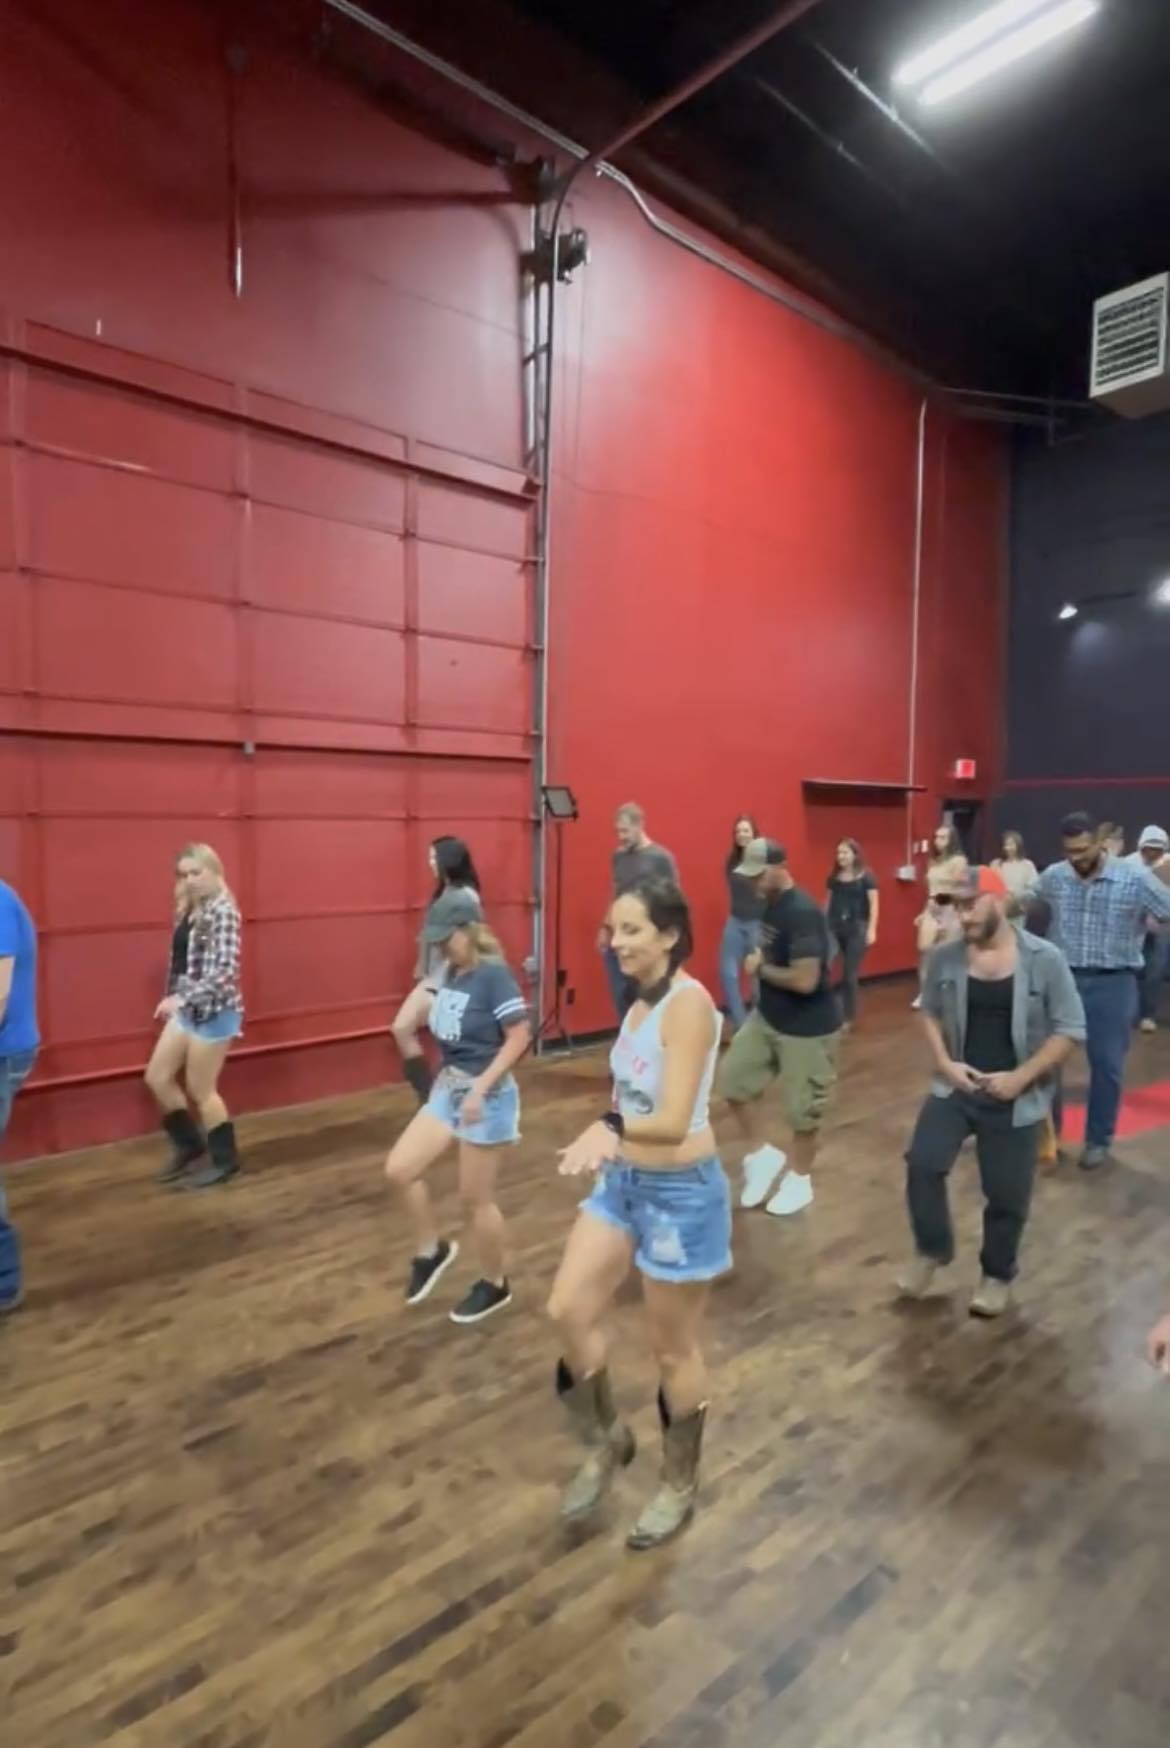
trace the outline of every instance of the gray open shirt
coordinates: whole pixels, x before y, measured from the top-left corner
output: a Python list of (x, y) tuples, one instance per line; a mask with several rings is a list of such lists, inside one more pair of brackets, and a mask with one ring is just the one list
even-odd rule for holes
[[(1019, 953), (1013, 988), (1012, 1037), (1018, 1065), (1023, 1065), (1055, 1035), (1083, 1043), (1087, 1032), (1082, 1001), (1064, 954), (1053, 944), (1018, 928)], [(949, 1057), (959, 1063), (965, 1059), (968, 997), (967, 943), (961, 940), (935, 948), (927, 958), (921, 1008), (940, 1024)], [(1041, 1121), (1050, 1111), (1053, 1093), (1052, 1076), (1046, 1076), (1033, 1083), (1013, 1104), (1013, 1126), (1024, 1126)], [(931, 1093), (947, 1098), (955, 1089), (939, 1075), (932, 1077)]]

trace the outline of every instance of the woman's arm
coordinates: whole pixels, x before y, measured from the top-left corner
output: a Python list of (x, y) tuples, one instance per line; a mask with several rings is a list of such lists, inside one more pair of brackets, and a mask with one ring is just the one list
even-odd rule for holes
[(626, 1118), (624, 1139), (638, 1143), (677, 1144), (686, 1139), (708, 1057), (715, 1041), (715, 1012), (704, 990), (697, 986), (679, 991), (662, 1019), (664, 1062), (661, 1102), (649, 1115)]
[(475, 1079), (472, 1086), (485, 1096), (508, 1074), (529, 1048), (532, 1035), (531, 1026), (527, 1018), (503, 1026), (504, 1036), (500, 1049), (489, 1065)]
[(871, 946), (876, 944), (879, 919), (879, 910), (880, 900), (876, 882), (871, 884), (868, 890), (869, 906), (867, 936), (867, 945)]

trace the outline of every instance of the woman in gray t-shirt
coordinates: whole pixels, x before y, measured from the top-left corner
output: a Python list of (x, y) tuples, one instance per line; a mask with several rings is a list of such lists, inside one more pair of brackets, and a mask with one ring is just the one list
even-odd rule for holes
[[(420, 937), (414, 984), (392, 1023), (392, 1033), (402, 1058), (405, 1077), (416, 1093), (420, 1106), (426, 1105), (433, 1079), (418, 1035), (428, 1023), (434, 998), (443, 980), (445, 964), (441, 948), (427, 944)], [(433, 841), (428, 852), (428, 865), (436, 883), (431, 903), (449, 888), (468, 891), (481, 905), (479, 878), (466, 842), (451, 836), (441, 836)]]
[(417, 1113), (389, 1154), (385, 1170), (414, 1226), (416, 1247), (406, 1291), (408, 1305), (424, 1300), (459, 1253), (457, 1242), (439, 1236), (423, 1177), (455, 1139), (459, 1144), (460, 1192), (470, 1215), (481, 1274), (450, 1315), (455, 1323), (476, 1323), (511, 1302), (504, 1257), (504, 1220), (495, 1200), (496, 1179), (504, 1148), (519, 1140), (519, 1092), (512, 1070), (529, 1046), (531, 1035), (527, 1004), (497, 942), (484, 923), (476, 897), (465, 889), (449, 887), (430, 905), (421, 938), (424, 947), (441, 949), (445, 972), (430, 1009), (430, 1027), (439, 1047), (443, 1065), (424, 1108)]

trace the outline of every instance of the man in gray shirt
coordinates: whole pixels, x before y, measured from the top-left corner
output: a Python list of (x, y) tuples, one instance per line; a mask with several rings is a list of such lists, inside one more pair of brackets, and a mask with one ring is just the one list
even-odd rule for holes
[[(639, 804), (631, 802), (622, 805), (614, 816), (618, 842), (612, 860), (614, 899), (649, 879), (663, 878), (678, 882), (677, 864), (670, 851), (651, 842), (645, 831), (645, 815)], [(632, 1000), (630, 986), (622, 974), (612, 946), (611, 931), (606, 920), (599, 933), (598, 946), (604, 957), (606, 972), (619, 1023), (623, 1020)]]

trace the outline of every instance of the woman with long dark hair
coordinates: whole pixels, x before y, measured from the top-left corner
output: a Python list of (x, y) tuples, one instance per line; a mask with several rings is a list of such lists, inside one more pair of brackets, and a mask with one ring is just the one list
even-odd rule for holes
[[(420, 935), (414, 986), (402, 1004), (392, 1024), (391, 1030), (402, 1059), (405, 1078), (416, 1093), (420, 1106), (425, 1106), (430, 1095), (433, 1077), (418, 1035), (428, 1023), (435, 996), (444, 979), (445, 959), (441, 949)], [(432, 903), (450, 888), (470, 893), (482, 909), (480, 881), (469, 849), (464, 840), (445, 834), (432, 841), (428, 853), (428, 866), (436, 882), (432, 896)]]
[(512, 1071), (532, 1039), (527, 1006), (499, 944), (483, 922), (477, 900), (468, 888), (449, 885), (429, 906), (421, 940), (441, 952), (446, 972), (435, 994), (430, 1021), (444, 1063), (425, 1107), (416, 1114), (389, 1154), (385, 1173), (405, 1206), (414, 1227), (415, 1249), (406, 1291), (408, 1305), (424, 1301), (459, 1253), (458, 1243), (440, 1236), (423, 1178), (454, 1140), (458, 1143), (460, 1193), (470, 1216), (480, 1275), (449, 1317), (459, 1325), (479, 1322), (511, 1302), (504, 1249), (505, 1224), (494, 1194), (503, 1151), (519, 1140), (520, 1097)]
[[(207, 1188), (230, 1180), (240, 1169), (234, 1127), (217, 1085), (231, 1045), (242, 1029), (243, 1005), (240, 984), (242, 918), (226, 881), (221, 859), (208, 844), (188, 844), (177, 859), (175, 917), (166, 994), (155, 1013), (165, 1024), (145, 1073), (146, 1084), (159, 1105), (174, 1153), (162, 1174), (162, 1182), (181, 1182), (184, 1188)], [(194, 1169), (206, 1152), (208, 1162)]]
[(851, 1027), (856, 1019), (860, 968), (866, 951), (876, 943), (879, 912), (879, 897), (876, 880), (866, 864), (860, 844), (853, 838), (844, 838), (837, 846), (835, 864), (827, 879), (828, 898), (827, 907), (830, 930), (840, 952), (842, 968), (841, 995), (844, 1027)]
[(638, 884), (615, 900), (610, 916), (614, 950), (636, 994), (611, 1053), (614, 1103), (561, 1154), (562, 1175), (594, 1174), (597, 1180), (571, 1231), (547, 1307), (563, 1342), (555, 1383), (587, 1455), (563, 1495), (561, 1513), (566, 1522), (584, 1518), (599, 1504), (618, 1468), (634, 1459), (634, 1435), (618, 1418), (611, 1393), (602, 1321), (632, 1263), (640, 1271), (651, 1345), (660, 1371), (658, 1405), (664, 1445), (659, 1489), (629, 1533), (628, 1546), (639, 1550), (659, 1545), (681, 1530), (693, 1512), (707, 1402), (707, 1380), (699, 1335), (712, 1281), (732, 1267), (730, 1193), (710, 1123), (709, 1100), (718, 1053), (720, 1020), (709, 993), (682, 969), (693, 947), (689, 906), (675, 882), (659, 879)]
[(913, 1009), (920, 1008), (926, 956), (936, 946), (956, 937), (960, 931), (957, 915), (952, 906), (951, 888), (955, 880), (966, 868), (967, 862), (957, 830), (952, 823), (944, 820), (934, 830), (926, 873), (927, 902), (915, 921), (917, 947), (919, 958), (919, 992), (912, 1004)]
[(743, 993), (744, 962), (759, 946), (760, 926), (763, 906), (752, 882), (738, 878), (736, 873), (746, 848), (759, 834), (755, 821), (750, 815), (740, 815), (735, 822), (731, 846), (725, 864), (725, 872), (730, 894), (730, 906), (721, 941), (719, 964), (725, 1010), (733, 1028), (737, 1030), (743, 1025), (747, 1011)]

